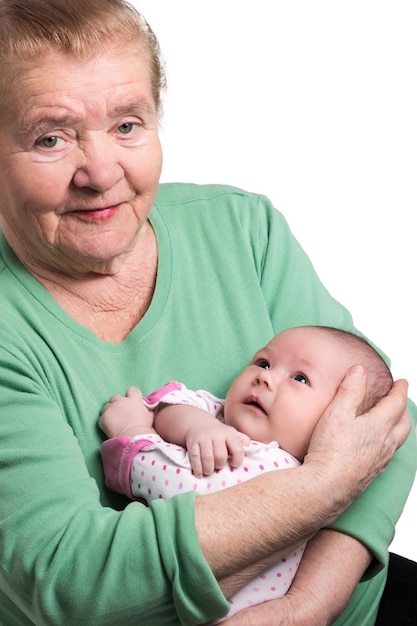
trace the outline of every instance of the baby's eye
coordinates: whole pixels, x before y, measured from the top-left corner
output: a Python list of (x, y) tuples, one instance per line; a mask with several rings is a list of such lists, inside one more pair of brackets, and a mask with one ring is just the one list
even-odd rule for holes
[(255, 365), (264, 369), (268, 369), (270, 368), (270, 364), (268, 360), (264, 359), (260, 358), (262, 359), (258, 359), (255, 363)]
[(299, 382), (308, 386), (310, 386), (310, 383), (308, 379), (304, 374), (300, 373), (293, 375), (293, 379)]

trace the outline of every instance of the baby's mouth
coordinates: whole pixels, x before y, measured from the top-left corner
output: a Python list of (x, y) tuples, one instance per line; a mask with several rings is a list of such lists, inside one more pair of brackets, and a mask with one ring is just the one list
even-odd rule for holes
[(264, 408), (262, 403), (258, 397), (253, 395), (250, 395), (244, 402), (245, 405), (251, 406), (253, 407), (265, 415), (267, 414)]

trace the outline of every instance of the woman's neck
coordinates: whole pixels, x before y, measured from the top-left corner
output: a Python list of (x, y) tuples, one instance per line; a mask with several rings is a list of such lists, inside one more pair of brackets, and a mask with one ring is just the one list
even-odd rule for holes
[(156, 239), (152, 229), (149, 229), (149, 235), (145, 245), (142, 239), (141, 245), (120, 264), (116, 272), (104, 274), (92, 271), (82, 276), (74, 276), (56, 272), (36, 271), (32, 272), (59, 304), (73, 319), (93, 332), (102, 340), (114, 343), (120, 342), (132, 331), (148, 310), (155, 290), (158, 260)]

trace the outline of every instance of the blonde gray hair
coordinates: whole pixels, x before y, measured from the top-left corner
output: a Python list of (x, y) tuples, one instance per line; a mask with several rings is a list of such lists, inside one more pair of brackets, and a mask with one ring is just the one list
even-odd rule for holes
[(149, 64), (153, 97), (157, 112), (161, 113), (162, 94), (165, 87), (165, 76), (159, 44), (151, 28), (144, 18), (134, 7), (124, 0), (0, 0), (0, 116), (4, 113), (8, 100), (9, 91), (21, 71), (35, 63), (41, 56), (54, 51), (69, 54), (81, 59), (107, 52), (110, 45), (120, 45), (129, 44), (138, 46), (138, 52), (145, 55)]

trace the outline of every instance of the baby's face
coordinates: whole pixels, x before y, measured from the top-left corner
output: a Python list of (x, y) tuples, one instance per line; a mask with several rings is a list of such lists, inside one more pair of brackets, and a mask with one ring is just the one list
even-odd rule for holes
[(276, 439), (280, 446), (302, 461), (307, 451), (310, 438), (319, 418), (334, 396), (347, 370), (357, 362), (352, 355), (342, 349), (340, 341), (322, 328), (291, 328), (276, 336), (262, 349), (255, 355), (250, 364), (233, 382), (226, 397), (225, 412), (225, 422), (245, 433), (252, 439), (267, 443)]

